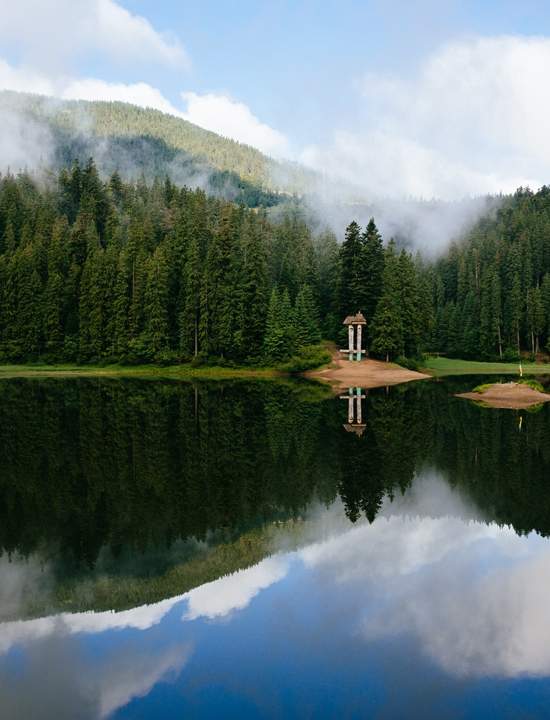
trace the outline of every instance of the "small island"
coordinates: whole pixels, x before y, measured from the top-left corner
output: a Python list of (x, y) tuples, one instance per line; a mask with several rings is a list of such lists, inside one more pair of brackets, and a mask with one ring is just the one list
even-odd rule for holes
[(490, 407), (504, 409), (526, 409), (550, 401), (550, 394), (545, 392), (543, 386), (532, 380), (521, 380), (517, 382), (484, 384), (477, 387), (472, 392), (460, 393), (455, 396), (457, 397), (469, 399)]

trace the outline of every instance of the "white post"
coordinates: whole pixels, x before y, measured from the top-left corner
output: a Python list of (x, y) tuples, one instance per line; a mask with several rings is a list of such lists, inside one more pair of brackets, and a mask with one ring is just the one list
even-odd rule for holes
[(356, 396), (357, 410), (356, 414), (357, 424), (362, 424), (362, 397), (363, 399), (361, 387), (356, 390), (358, 391)]
[(354, 420), (354, 408), (355, 398), (353, 394), (353, 390), (351, 388), (349, 392), (348, 403), (348, 422), (349, 424), (353, 424)]
[(360, 325), (357, 325), (357, 331), (356, 348), (357, 352), (356, 359), (359, 361), (363, 358), (361, 357), (362, 353), (362, 325), (358, 324)]
[(351, 323), (348, 327), (348, 336), (349, 356), (349, 360), (353, 360), (354, 342), (354, 327)]

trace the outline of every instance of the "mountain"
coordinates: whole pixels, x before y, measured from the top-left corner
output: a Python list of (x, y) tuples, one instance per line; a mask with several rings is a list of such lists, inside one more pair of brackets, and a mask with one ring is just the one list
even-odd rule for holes
[[(38, 95), (0, 91), (0, 112), (9, 119), (6, 125), (26, 137), (30, 132), (35, 141), (41, 165), (58, 169), (71, 163), (76, 158), (83, 162), (92, 155), (100, 171), (107, 176), (116, 170), (127, 180), (167, 175), (177, 184), (203, 188), (209, 193), (252, 206), (277, 204), (291, 194), (301, 193), (316, 174), (294, 163), (273, 160), (254, 148), (203, 129), (183, 119), (150, 108), (146, 109), (122, 102), (84, 101), (66, 101)], [(26, 125), (23, 134), (20, 125)], [(30, 161), (24, 154), (26, 164)]]

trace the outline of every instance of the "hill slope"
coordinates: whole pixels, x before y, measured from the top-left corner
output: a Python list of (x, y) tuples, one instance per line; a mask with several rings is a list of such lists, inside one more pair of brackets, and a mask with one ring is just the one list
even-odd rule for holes
[(254, 148), (223, 137), (194, 125), (186, 120), (151, 109), (146, 109), (122, 102), (84, 101), (63, 101), (43, 96), (3, 91), (0, 95), (0, 109), (32, 123), (41, 130), (46, 130), (53, 143), (52, 162), (57, 165), (64, 165), (75, 157), (82, 159), (84, 155), (93, 155), (102, 171), (107, 173), (117, 169), (129, 180), (143, 174), (148, 176), (168, 173), (177, 183), (205, 186), (206, 182), (212, 182), (214, 191), (236, 184), (248, 190), (254, 188), (269, 192), (295, 193), (303, 190), (307, 180), (313, 174), (296, 164), (275, 161)]

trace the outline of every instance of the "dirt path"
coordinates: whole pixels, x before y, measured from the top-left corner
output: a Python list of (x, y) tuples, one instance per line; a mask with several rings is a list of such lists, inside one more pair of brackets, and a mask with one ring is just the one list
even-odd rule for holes
[(324, 380), (332, 383), (337, 390), (354, 386), (366, 389), (397, 384), (410, 381), (429, 378), (430, 376), (419, 372), (408, 370), (396, 364), (368, 359), (357, 362), (344, 359), (338, 354), (334, 354), (331, 366), (322, 370), (309, 372), (306, 376), (319, 380)]
[(457, 397), (465, 398), (482, 403), (491, 407), (503, 409), (525, 409), (535, 405), (550, 401), (550, 394), (543, 393), (533, 389), (526, 385), (518, 383), (511, 382), (509, 383), (498, 383), (491, 386), (482, 393), (473, 392), (457, 394)]

